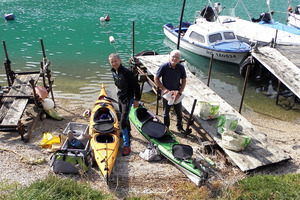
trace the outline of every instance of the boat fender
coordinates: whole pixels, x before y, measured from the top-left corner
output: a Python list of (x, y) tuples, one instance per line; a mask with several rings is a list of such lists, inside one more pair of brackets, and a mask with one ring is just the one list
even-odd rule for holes
[(54, 108), (54, 101), (52, 99), (46, 98), (42, 101), (42, 105), (44, 109), (45, 110), (49, 110)]
[(252, 65), (251, 60), (252, 59), (250, 56), (248, 57), (244, 60), (240, 66), (240, 75), (244, 78), (245, 78), (248, 65), (249, 66), (250, 66), (249, 78), (254, 78), (259, 75), (260, 75), (261, 71), (260, 67), (256, 60), (253, 60), (254, 63)]

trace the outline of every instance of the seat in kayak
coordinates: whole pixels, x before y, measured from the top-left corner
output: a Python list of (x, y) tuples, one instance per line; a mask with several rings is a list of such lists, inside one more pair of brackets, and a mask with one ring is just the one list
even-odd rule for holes
[(172, 152), (174, 157), (180, 159), (185, 160), (191, 158), (193, 154), (193, 150), (191, 146), (182, 144), (176, 144), (172, 146)]
[(164, 135), (165, 135), (166, 130), (166, 126), (163, 124), (159, 122), (155, 121), (146, 121), (143, 125), (141, 129), (143, 133), (144, 133), (151, 137), (156, 138), (160, 138)]
[(93, 127), (97, 132), (102, 133), (108, 133), (113, 132), (114, 128), (113, 124), (111, 122), (103, 121), (99, 121), (101, 122), (97, 122)]

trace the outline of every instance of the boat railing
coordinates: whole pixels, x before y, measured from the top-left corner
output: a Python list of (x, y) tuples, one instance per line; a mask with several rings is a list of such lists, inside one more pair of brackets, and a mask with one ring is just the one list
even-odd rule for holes
[(194, 24), (196, 24), (197, 20), (197, 19), (202, 18), (201, 13), (201, 11), (195, 11), (194, 20)]

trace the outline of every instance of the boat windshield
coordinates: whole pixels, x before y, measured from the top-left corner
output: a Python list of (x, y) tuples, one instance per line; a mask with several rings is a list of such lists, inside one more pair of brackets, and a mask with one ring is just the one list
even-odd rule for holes
[(230, 40), (235, 39), (235, 34), (232, 32), (224, 32), (224, 36), (225, 40)]
[(193, 31), (192, 31), (189, 37), (191, 37), (189, 38), (198, 42), (203, 43), (205, 42), (205, 37), (202, 35)]
[(218, 41), (221, 41), (222, 39), (222, 37), (220, 33), (215, 33), (217, 34), (213, 34), (209, 36), (209, 41), (210, 43), (214, 43)]

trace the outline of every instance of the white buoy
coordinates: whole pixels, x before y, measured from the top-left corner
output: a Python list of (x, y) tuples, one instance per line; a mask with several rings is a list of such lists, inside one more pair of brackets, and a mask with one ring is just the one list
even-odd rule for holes
[(42, 105), (45, 110), (49, 110), (54, 108), (54, 103), (52, 99), (47, 98), (42, 101)]
[(100, 17), (100, 21), (103, 22), (105, 21), (105, 18), (104, 17)]
[(110, 43), (114, 43), (115, 41), (113, 36), (110, 36), (109, 39)]

